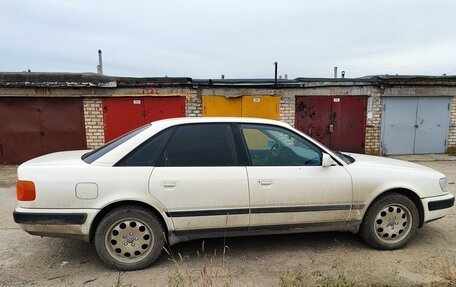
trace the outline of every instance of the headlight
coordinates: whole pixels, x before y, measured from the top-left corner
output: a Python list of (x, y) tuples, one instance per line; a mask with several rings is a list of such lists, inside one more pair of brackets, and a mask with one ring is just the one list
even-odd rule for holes
[(444, 192), (448, 192), (448, 182), (446, 176), (445, 178), (441, 178), (439, 182), (440, 184), (441, 190)]

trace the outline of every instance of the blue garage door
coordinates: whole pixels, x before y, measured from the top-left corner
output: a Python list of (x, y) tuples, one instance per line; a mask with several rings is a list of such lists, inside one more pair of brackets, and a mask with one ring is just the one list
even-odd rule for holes
[(382, 134), (382, 154), (390, 155), (407, 154), (443, 153), (446, 151), (449, 122), (450, 104), (450, 97), (384, 97), (384, 104)]

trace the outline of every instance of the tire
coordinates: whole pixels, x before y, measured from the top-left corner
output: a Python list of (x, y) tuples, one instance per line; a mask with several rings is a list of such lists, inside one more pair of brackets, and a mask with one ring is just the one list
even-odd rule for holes
[(419, 214), (416, 206), (410, 198), (398, 193), (390, 193), (382, 195), (373, 202), (368, 209), (361, 224), (359, 232), (360, 237), (367, 243), (376, 249), (385, 250), (391, 250), (398, 249), (404, 246), (409, 242), (416, 232), (419, 224)]
[(157, 217), (148, 210), (142, 207), (133, 205), (128, 205), (116, 208), (107, 213), (96, 228), (94, 241), (96, 250), (101, 259), (109, 266), (117, 270), (127, 271), (143, 269), (148, 267), (159, 258), (162, 252), (165, 241), (164, 234), (164, 229)]

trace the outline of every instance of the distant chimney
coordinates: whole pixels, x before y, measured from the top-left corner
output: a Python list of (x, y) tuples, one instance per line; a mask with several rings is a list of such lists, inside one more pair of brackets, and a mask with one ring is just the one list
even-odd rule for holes
[(287, 81), (288, 78), (288, 75), (286, 74), (285, 73), (284, 77)]
[(345, 78), (345, 71), (341, 71), (341, 78)]
[(337, 78), (337, 69), (339, 68), (335, 67), (334, 68), (334, 78)]
[(102, 56), (102, 51), (100, 50), (98, 50), (98, 58), (99, 64), (97, 66), (97, 71), (99, 75), (103, 75), (103, 71)]
[(277, 83), (277, 79), (278, 67), (278, 62), (276, 62), (278, 61), (274, 62), (274, 84), (276, 87)]

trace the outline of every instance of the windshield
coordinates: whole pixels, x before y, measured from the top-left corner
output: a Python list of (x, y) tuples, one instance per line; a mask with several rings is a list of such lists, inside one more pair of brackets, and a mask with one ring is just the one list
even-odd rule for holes
[(83, 155), (81, 158), (83, 161), (89, 164), (93, 163), (96, 160), (107, 153), (120, 145), (138, 134), (144, 130), (151, 126), (151, 124), (147, 124), (125, 134), (115, 139), (96, 149)]

